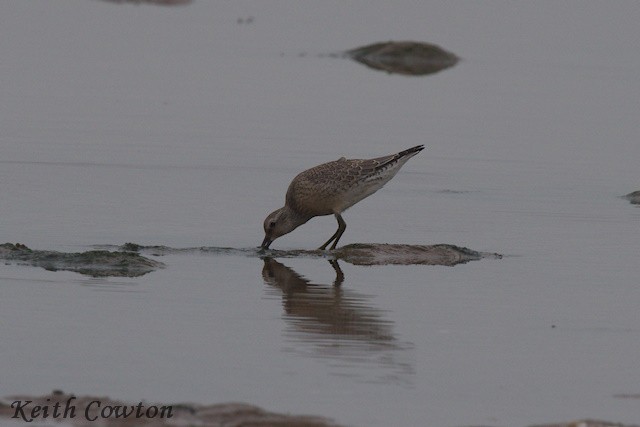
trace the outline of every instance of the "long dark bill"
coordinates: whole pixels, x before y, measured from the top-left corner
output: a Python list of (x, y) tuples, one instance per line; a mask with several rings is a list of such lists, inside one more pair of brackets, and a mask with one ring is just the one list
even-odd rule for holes
[(264, 249), (268, 249), (270, 245), (272, 242), (266, 235), (261, 245), (261, 248)]

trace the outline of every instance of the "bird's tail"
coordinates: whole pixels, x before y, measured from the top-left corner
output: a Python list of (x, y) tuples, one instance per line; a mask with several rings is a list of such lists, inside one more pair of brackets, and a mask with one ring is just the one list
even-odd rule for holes
[(375, 170), (383, 170), (395, 163), (400, 162), (402, 164), (415, 155), (424, 149), (424, 145), (419, 145), (392, 155), (376, 159), (380, 163), (375, 166)]
[(407, 155), (413, 154), (417, 153), (421, 151), (425, 148), (424, 145), (420, 145), (416, 146), (400, 152), (396, 155), (399, 159)]

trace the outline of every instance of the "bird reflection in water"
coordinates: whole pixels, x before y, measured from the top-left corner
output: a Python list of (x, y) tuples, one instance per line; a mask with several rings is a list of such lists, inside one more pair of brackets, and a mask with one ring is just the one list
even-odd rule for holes
[[(313, 283), (293, 270), (272, 258), (263, 258), (264, 263), (262, 274), (265, 283), (281, 291), (286, 320), (288, 327), (284, 332), (286, 339), (294, 344), (285, 350), (298, 354), (330, 360), (335, 374), (351, 376), (368, 381), (385, 382), (410, 383), (414, 370), (412, 364), (398, 359), (407, 359), (406, 351), (413, 348), (412, 343), (399, 343), (393, 333), (393, 323), (382, 318), (382, 310), (369, 306), (370, 297), (342, 288), (345, 277), (337, 261), (333, 260), (329, 261), (335, 272), (335, 278), (332, 284), (319, 284)], [(370, 368), (375, 368), (375, 378), (370, 378)]]

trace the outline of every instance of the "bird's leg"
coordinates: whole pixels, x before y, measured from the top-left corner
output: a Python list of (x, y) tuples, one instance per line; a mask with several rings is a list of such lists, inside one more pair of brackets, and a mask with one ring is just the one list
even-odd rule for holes
[(346, 223), (343, 219), (340, 214), (335, 214), (336, 218), (338, 222), (339, 226), (337, 233), (337, 235), (330, 249), (335, 249), (338, 242), (342, 235), (346, 229)]
[(324, 250), (328, 244), (333, 243), (330, 249), (335, 249), (339, 239), (340, 239), (346, 228), (346, 224), (340, 214), (336, 213), (335, 216), (338, 222), (339, 227), (337, 231), (332, 235), (330, 239), (323, 244), (318, 250)]

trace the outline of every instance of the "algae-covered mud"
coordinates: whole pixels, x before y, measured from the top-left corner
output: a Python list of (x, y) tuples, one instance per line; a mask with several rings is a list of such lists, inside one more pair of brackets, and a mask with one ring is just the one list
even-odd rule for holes
[(640, 204), (640, 189), (639, 191), (635, 191), (624, 196), (623, 197), (628, 200), (633, 204)]
[(421, 76), (435, 73), (454, 66), (460, 60), (456, 55), (436, 45), (427, 43), (407, 41), (387, 41), (373, 44), (345, 51), (346, 56), (371, 68), (376, 70), (412, 76)]
[(102, 396), (77, 396), (56, 390), (49, 394), (38, 396), (23, 395), (6, 397), (0, 403), (0, 418), (26, 423), (34, 423), (60, 421), (73, 426), (132, 427), (136, 426), (163, 427), (195, 425), (205, 427), (257, 426), (286, 427), (302, 426), (309, 427), (339, 427), (328, 419), (316, 416), (282, 414), (270, 412), (253, 405), (242, 403), (231, 403), (204, 405), (188, 403), (170, 404), (146, 402), (126, 402)]
[(163, 267), (163, 263), (145, 257), (135, 252), (96, 250), (74, 253), (66, 253), (55, 251), (33, 250), (22, 244), (5, 243), (0, 245), (0, 258), (6, 262), (41, 267), (49, 271), (67, 270), (94, 277), (116, 276), (121, 277), (137, 277)]
[(351, 264), (367, 266), (376, 265), (436, 265), (451, 266), (485, 258), (502, 258), (500, 254), (476, 251), (467, 248), (449, 244), (424, 245), (365, 243), (349, 244), (331, 251), (319, 250), (283, 250), (252, 248), (201, 247), (187, 248), (173, 248), (165, 246), (145, 246), (127, 242), (124, 246), (117, 247), (119, 250), (141, 252), (153, 255), (200, 253), (206, 253), (224, 255), (240, 255), (252, 257), (271, 258), (317, 258), (333, 260), (341, 260)]

